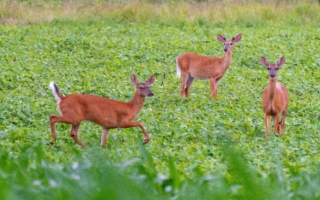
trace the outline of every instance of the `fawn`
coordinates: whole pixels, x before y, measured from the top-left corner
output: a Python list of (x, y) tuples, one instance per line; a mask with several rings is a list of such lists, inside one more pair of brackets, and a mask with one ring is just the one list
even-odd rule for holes
[(141, 109), (143, 106), (146, 96), (152, 96), (154, 95), (149, 86), (155, 81), (155, 76), (151, 76), (145, 83), (138, 83), (136, 76), (132, 74), (131, 79), (136, 89), (135, 94), (132, 100), (128, 102), (124, 102), (93, 95), (85, 94), (71, 94), (67, 96), (62, 96), (59, 92), (58, 88), (54, 82), (49, 83), (54, 96), (57, 100), (61, 114), (60, 116), (52, 115), (50, 117), (50, 122), (52, 137), (51, 141), (48, 143), (52, 143), (56, 140), (55, 125), (56, 122), (60, 122), (72, 125), (70, 136), (82, 147), (85, 147), (84, 143), (78, 138), (78, 131), (80, 123), (85, 120), (90, 121), (101, 126), (102, 128), (101, 147), (105, 147), (109, 129), (118, 128), (127, 128), (139, 126), (143, 133), (145, 138), (143, 144), (147, 144), (150, 139), (149, 135), (141, 123), (132, 121)]
[(242, 34), (240, 34), (230, 40), (228, 40), (224, 37), (218, 34), (217, 33), (217, 37), (220, 42), (224, 43), (224, 56), (221, 58), (213, 56), (204, 56), (189, 52), (179, 55), (176, 59), (176, 68), (177, 76), (181, 77), (180, 84), (180, 96), (188, 98), (189, 94), (189, 90), (192, 83), (195, 78), (200, 79), (210, 79), (211, 92), (212, 96), (212, 100), (214, 100), (217, 94), (217, 89), (219, 80), (223, 77), (230, 65), (232, 56), (232, 51), (235, 43), (240, 41), (242, 37)]
[[(262, 96), (262, 104), (265, 115), (266, 136), (265, 136), (268, 141), (270, 122), (270, 116), (272, 116), (274, 121), (274, 133), (284, 134), (285, 128), (285, 121), (288, 110), (289, 95), (287, 90), (282, 83), (276, 81), (278, 70), (285, 62), (285, 58), (281, 57), (277, 63), (278, 64), (269, 64), (265, 57), (261, 57), (261, 61), (262, 65), (266, 66), (268, 70), (269, 76), (269, 81), (268, 85), (265, 89)], [(280, 121), (279, 116), (282, 113), (282, 118)]]

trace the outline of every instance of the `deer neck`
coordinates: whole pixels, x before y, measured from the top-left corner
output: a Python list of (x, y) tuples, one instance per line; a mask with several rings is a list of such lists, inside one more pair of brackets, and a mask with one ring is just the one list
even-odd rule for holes
[(269, 82), (269, 100), (273, 101), (275, 96), (276, 86), (276, 79), (271, 79), (270, 77)]
[(232, 55), (232, 51), (229, 51), (225, 52), (223, 59), (223, 66), (225, 72), (229, 67), (231, 63)]
[(129, 106), (131, 107), (134, 113), (135, 114), (136, 114), (140, 111), (143, 106), (145, 99), (145, 98), (146, 97), (142, 96), (136, 92), (132, 100), (128, 102)]

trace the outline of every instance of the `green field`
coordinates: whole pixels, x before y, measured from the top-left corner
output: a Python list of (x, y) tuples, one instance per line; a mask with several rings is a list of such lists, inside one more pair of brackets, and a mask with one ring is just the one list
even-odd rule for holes
[[(289, 3), (285, 1), (239, 1), (184, 3), (173, 2), (160, 4), (142, 2), (116, 3), (77, 1), (56, 2), (36, 1), (5, 1), (0, 4), (0, 61), (1, 65), (0, 86), (0, 199), (202, 199), (320, 199), (320, 144), (319, 84), (320, 8), (317, 2)], [(82, 122), (79, 132), (80, 138), (86, 145), (85, 149), (80, 148), (69, 135), (70, 125), (56, 124), (57, 140), (53, 145), (45, 145), (51, 138), (48, 115), (59, 113), (56, 102), (49, 88), (50, 81), (54, 81), (64, 95), (75, 93), (94, 94), (113, 99), (128, 101), (133, 97), (134, 89), (130, 77), (135, 73), (141, 83), (154, 74), (157, 78), (151, 89), (155, 95), (146, 99), (144, 106), (135, 119), (143, 123), (152, 139), (147, 145), (142, 146), (143, 134), (139, 128), (111, 129), (106, 149), (100, 147), (101, 127), (88, 122)], [(182, 99), (179, 95), (180, 80), (176, 75), (175, 59), (178, 55), (189, 51), (204, 55), (223, 56), (223, 46), (217, 39), (216, 34), (221, 34), (229, 39), (240, 33), (244, 35), (234, 48), (231, 66), (219, 83), (217, 99), (212, 101), (208, 80), (195, 80), (191, 88), (189, 99)], [(272, 131), (267, 144), (265, 140), (264, 115), (261, 103), (262, 92), (268, 83), (268, 72), (260, 62), (260, 56), (264, 56), (271, 62), (275, 62), (283, 55), (287, 61), (279, 71), (278, 80), (286, 86), (289, 92), (289, 112), (286, 123), (286, 134), (276, 137)]]

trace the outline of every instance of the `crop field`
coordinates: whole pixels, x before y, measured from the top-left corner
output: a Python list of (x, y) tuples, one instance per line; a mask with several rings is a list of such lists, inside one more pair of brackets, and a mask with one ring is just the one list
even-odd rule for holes
[[(295, 5), (284, 2), (237, 4), (208, 3), (208, 8), (217, 9), (217, 14), (209, 12), (204, 3), (162, 4), (143, 3), (123, 4), (106, 4), (102, 1), (91, 7), (84, 0), (83, 16), (77, 11), (61, 14), (58, 5), (44, 2), (40, 5), (16, 4), (0, 4), (2, 10), (0, 30), (0, 61), (1, 65), (0, 82), (0, 199), (201, 199), (320, 199), (320, 116), (319, 112), (320, 78), (320, 33), (320, 8), (317, 2)], [(143, 136), (141, 128), (111, 129), (106, 147), (100, 148), (101, 127), (89, 122), (81, 122), (78, 136), (87, 145), (84, 149), (77, 145), (70, 136), (70, 125), (56, 123), (57, 140), (53, 145), (46, 145), (51, 138), (49, 119), (50, 114), (59, 114), (57, 103), (49, 88), (50, 81), (54, 81), (64, 95), (75, 93), (92, 94), (128, 102), (134, 95), (135, 89), (131, 81), (131, 74), (136, 74), (139, 82), (144, 82), (153, 74), (157, 79), (150, 87), (154, 93), (154, 97), (147, 97), (143, 107), (135, 119), (144, 125), (152, 140), (147, 144), (142, 146)], [(231, 65), (219, 83), (217, 98), (212, 102), (209, 80), (196, 79), (191, 86), (189, 98), (181, 98), (179, 94), (180, 80), (176, 75), (176, 57), (185, 52), (192, 52), (203, 55), (223, 57), (223, 44), (219, 42), (216, 35), (220, 34), (229, 39), (240, 33), (243, 37), (234, 47)], [(268, 82), (268, 70), (259, 62), (262, 55), (275, 64), (282, 55), (287, 60), (279, 70), (278, 80), (286, 86), (289, 92), (289, 111), (286, 122), (286, 133), (277, 137), (272, 131), (266, 144), (264, 117), (261, 101), (262, 93)], [(10, 9), (18, 9), (27, 16), (10, 13)], [(43, 7), (43, 13), (29, 15)], [(226, 16), (213, 20), (214, 16), (222, 13)], [(195, 5), (195, 14), (190, 8)], [(102, 8), (111, 10), (108, 14)], [(171, 14), (175, 9), (177, 14)]]

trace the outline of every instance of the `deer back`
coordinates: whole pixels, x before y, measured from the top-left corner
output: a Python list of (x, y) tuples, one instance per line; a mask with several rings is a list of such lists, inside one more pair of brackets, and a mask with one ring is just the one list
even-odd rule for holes
[[(125, 102), (110, 99), (98, 96), (85, 94), (72, 94), (67, 96), (61, 101), (59, 105), (62, 115), (71, 115), (79, 121), (87, 120), (95, 123), (105, 127), (117, 127), (117, 124), (125, 117), (130, 119), (127, 120), (132, 120), (135, 116), (133, 112), (131, 107)], [(132, 115), (129, 114), (132, 113)]]
[(222, 58), (220, 58), (212, 56), (204, 56), (189, 52), (183, 54), (178, 57), (178, 64), (182, 73), (190, 73), (193, 77), (201, 79), (208, 79), (208, 78), (216, 76), (217, 74), (221, 74), (222, 72), (221, 66), (223, 61)]

